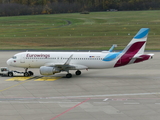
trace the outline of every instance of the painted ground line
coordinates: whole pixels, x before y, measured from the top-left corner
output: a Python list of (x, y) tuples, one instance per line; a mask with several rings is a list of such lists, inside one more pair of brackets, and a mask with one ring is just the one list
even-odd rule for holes
[(110, 98), (107, 98), (102, 101), (106, 101)]
[(33, 81), (54, 81), (59, 79), (63, 77), (41, 77), (43, 78), (39, 78)]
[(141, 103), (124, 103), (125, 105), (129, 104), (127, 105), (137, 105)]
[(3, 92), (4, 91), (12, 88), (22, 84), (27, 82), (29, 81), (25, 81), (23, 82), (22, 82), (18, 84), (14, 85), (4, 89), (0, 90), (0, 92)]
[(27, 80), (17, 84), (4, 89), (0, 90), (0, 92), (2, 92), (6, 90), (10, 89), (17, 86), (27, 82), (35, 78), (36, 77), (27, 77)]
[(51, 119), (49, 120), (53, 120), (66, 113), (73, 109), (86, 102), (92, 98), (89, 98), (85, 100), (74, 106), (63, 112)]
[[(153, 92), (149, 93), (132, 93), (128, 94), (130, 93), (126, 94), (110, 94), (96, 95), (89, 95), (75, 96), (70, 96), (56, 97), (49, 97), (53, 99), (53, 98), (57, 99), (55, 98), (59, 99), (62, 98), (60, 99), (65, 99), (69, 98), (67, 99), (80, 98), (91, 98), (104, 97), (113, 97), (114, 95), (114, 97), (118, 96), (116, 97), (121, 96), (135, 96), (139, 95), (137, 96), (144, 95), (160, 95), (160, 92)], [(128, 99), (130, 98), (126, 98), (124, 99)]]
[(11, 78), (4, 81), (25, 81), (34, 77), (15, 77)]
[[(40, 81), (54, 81), (63, 77), (41, 77), (43, 76), (39, 77), (35, 76), (36, 77), (15, 77), (5, 80), (8, 81), (24, 81), (29, 80)], [(36, 80), (34, 80), (34, 79), (35, 79)]]

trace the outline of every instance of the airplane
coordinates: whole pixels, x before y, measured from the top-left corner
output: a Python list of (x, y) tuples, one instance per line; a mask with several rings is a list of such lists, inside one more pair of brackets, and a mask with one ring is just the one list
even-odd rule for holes
[(52, 75), (56, 73), (59, 73), (64, 71), (67, 72), (66, 77), (67, 78), (72, 78), (72, 74), (68, 71), (72, 70), (76, 70), (75, 74), (77, 75), (81, 75), (81, 70), (95, 69), (99, 69), (114, 68), (118, 67), (135, 63), (137, 63), (148, 60), (152, 58), (154, 54), (144, 54), (144, 52), (148, 35), (150, 29), (148, 28), (141, 28), (138, 32), (129, 43), (122, 51), (118, 52), (112, 52), (115, 46), (117, 45), (113, 45), (109, 51), (93, 52), (41, 52), (28, 52), (28, 51), (15, 54), (13, 57), (7, 60), (7, 64), (10, 66), (24, 68), (25, 72), (24, 76), (29, 76), (35, 74), (31, 71), (28, 71), (28, 68), (39, 68), (40, 74), (43, 75)]

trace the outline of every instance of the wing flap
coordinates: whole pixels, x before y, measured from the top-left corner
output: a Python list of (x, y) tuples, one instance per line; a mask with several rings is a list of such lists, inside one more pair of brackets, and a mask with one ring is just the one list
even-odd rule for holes
[(68, 65), (72, 68), (74, 69), (72, 70), (76, 69), (74, 70), (80, 70), (87, 69), (89, 67), (82, 65), (74, 64), (70, 64), (72, 65)]

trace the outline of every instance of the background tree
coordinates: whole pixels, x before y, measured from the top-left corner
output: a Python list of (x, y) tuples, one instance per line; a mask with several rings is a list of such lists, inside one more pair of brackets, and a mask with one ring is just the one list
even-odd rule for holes
[(0, 0), (0, 16), (22, 15), (31, 14), (43, 14), (68, 13), (86, 11), (84, 10), (91, 11), (104, 11), (112, 9), (123, 10), (159, 10), (160, 8), (160, 0)]

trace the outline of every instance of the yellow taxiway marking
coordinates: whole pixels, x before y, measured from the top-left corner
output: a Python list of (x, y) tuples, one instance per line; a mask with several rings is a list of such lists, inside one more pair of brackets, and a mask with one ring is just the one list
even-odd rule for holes
[(2, 92), (6, 90), (10, 89), (22, 84), (34, 79), (36, 79), (35, 81), (54, 81), (63, 77), (45, 77), (39, 78), (37, 79), (33, 77), (15, 77), (5, 80), (8, 81), (24, 81), (19, 83), (4, 89), (0, 90), (0, 92)]
[(14, 77), (6, 80), (7, 81), (25, 81), (34, 77)]
[(9, 87), (4, 89), (0, 90), (0, 92), (3, 92), (4, 91), (12, 88), (22, 84), (27, 82), (29, 81), (24, 81), (20, 83)]
[(41, 77), (43, 78), (39, 78), (33, 81), (54, 81), (63, 77)]
[(6, 80), (7, 81), (24, 81), (32, 79), (32, 80), (37, 81), (54, 81), (63, 77), (43, 77), (39, 78), (29, 77), (14, 77)]

